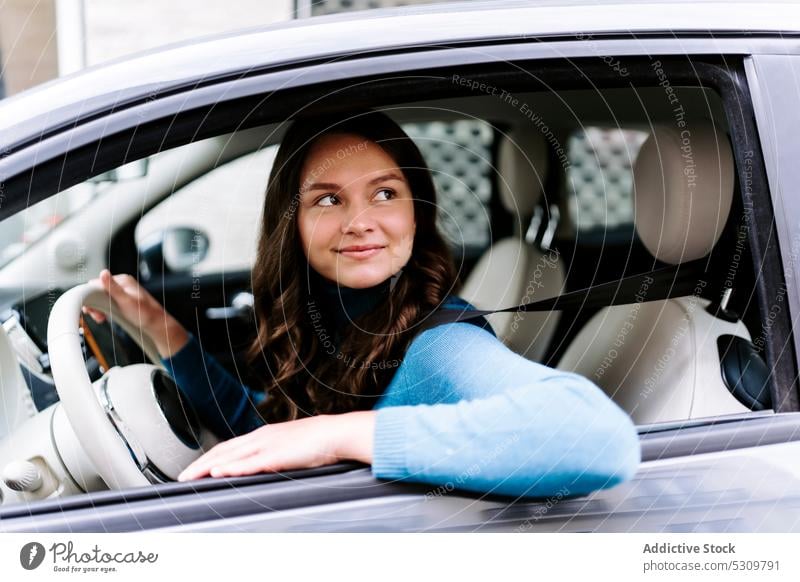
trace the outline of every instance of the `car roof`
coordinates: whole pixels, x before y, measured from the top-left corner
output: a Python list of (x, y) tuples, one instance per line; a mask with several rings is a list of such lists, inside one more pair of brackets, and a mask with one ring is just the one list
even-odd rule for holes
[(117, 108), (223, 78), (325, 60), (436, 45), (450, 45), (505, 39), (577, 38), (576, 34), (597, 36), (666, 33), (671, 35), (740, 33), (777, 35), (800, 33), (800, 6), (790, 0), (758, 3), (758, 8), (746, 0), (718, 1), (713, 0), (629, 1), (562, 0), (537, 2), (523, 1), (464, 2), (400, 7), (306, 18), (186, 41), (92, 67), (0, 101), (0, 151), (10, 151), (16, 144), (28, 142), (50, 129), (70, 125), (112, 108)]

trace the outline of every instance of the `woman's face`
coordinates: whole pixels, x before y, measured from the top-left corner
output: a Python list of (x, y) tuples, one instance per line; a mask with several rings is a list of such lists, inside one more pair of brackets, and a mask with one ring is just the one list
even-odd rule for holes
[(411, 255), (416, 225), (411, 191), (403, 173), (392, 158), (377, 144), (359, 136), (348, 134), (328, 134), (316, 141), (311, 148), (301, 171), (298, 216), (299, 235), (309, 264), (322, 276), (343, 286), (353, 288), (367, 288), (386, 280), (405, 266)]

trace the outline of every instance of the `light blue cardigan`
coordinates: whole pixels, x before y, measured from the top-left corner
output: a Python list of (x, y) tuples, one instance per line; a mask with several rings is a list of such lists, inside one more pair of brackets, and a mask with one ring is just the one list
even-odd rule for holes
[[(641, 459), (638, 435), (628, 415), (590, 381), (578, 375), (550, 368), (518, 356), (488, 331), (466, 322), (444, 324), (421, 333), (413, 340), (399, 368), (377, 404), (372, 470), (375, 478), (424, 482), (446, 491), (457, 488), (517, 496), (579, 495), (618, 484), (634, 475)], [(264, 423), (253, 408), (263, 397), (235, 379), (191, 337), (187, 345), (163, 363), (194, 406), (204, 424), (224, 439), (251, 431)], [(472, 307), (465, 301), (452, 295), (442, 307), (453, 308)]]

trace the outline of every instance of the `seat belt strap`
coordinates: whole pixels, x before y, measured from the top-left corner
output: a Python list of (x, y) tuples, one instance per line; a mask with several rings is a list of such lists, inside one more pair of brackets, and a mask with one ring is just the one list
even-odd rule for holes
[(698, 294), (706, 287), (707, 265), (706, 259), (699, 259), (687, 263), (666, 267), (573, 291), (557, 296), (528, 303), (517, 306), (494, 310), (473, 310), (441, 309), (431, 312), (421, 325), (425, 329), (443, 324), (468, 320), (496, 313), (517, 312), (566, 311), (572, 312), (589, 309), (651, 301)]

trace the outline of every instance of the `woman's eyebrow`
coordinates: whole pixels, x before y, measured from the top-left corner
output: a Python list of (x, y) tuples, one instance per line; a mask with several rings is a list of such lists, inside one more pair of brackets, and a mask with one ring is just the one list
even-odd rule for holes
[[(307, 192), (314, 190), (340, 190), (341, 186), (335, 183), (314, 183), (304, 190)], [(402, 181), (404, 180), (402, 176), (396, 173), (388, 173), (377, 177), (369, 181), (366, 185), (372, 185), (381, 182), (391, 180), (397, 180)]]
[(368, 185), (372, 185), (384, 181), (392, 180), (396, 180), (403, 181), (404, 180), (402, 176), (396, 173), (392, 172), (390, 173), (384, 174), (373, 179), (368, 182)]

